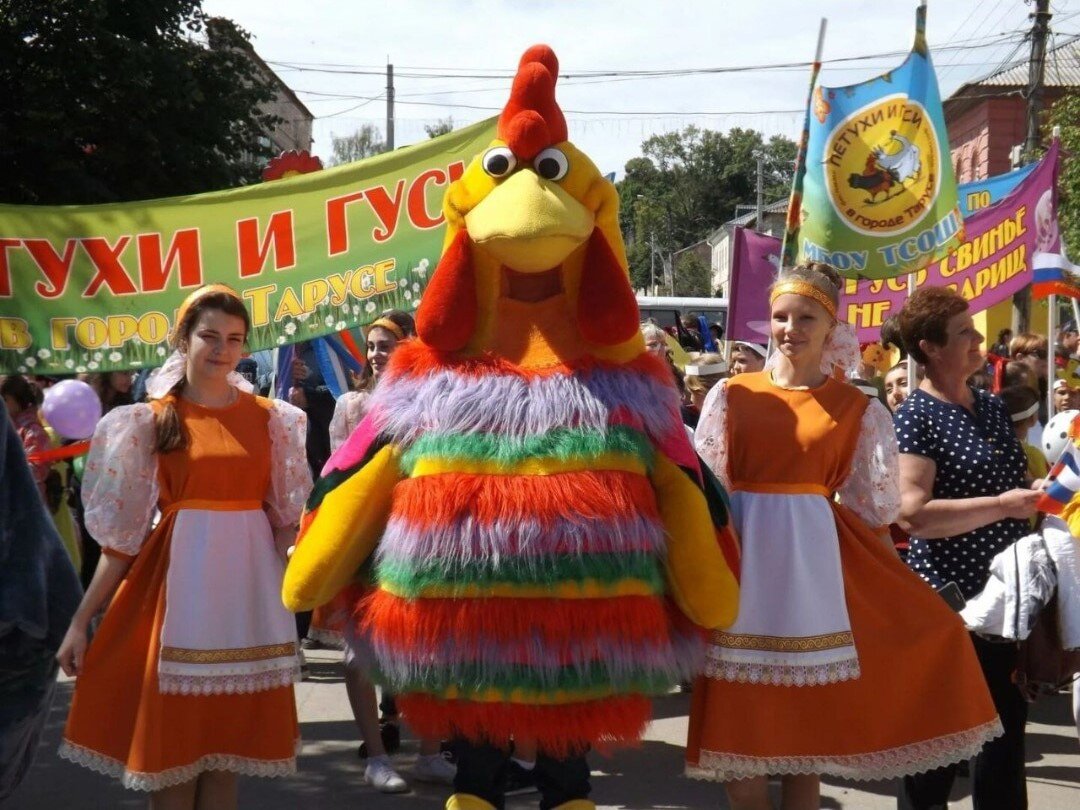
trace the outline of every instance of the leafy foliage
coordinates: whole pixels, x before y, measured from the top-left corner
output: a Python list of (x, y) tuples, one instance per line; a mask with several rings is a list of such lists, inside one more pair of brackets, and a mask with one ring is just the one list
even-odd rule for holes
[(651, 137), (642, 143), (642, 156), (627, 161), (624, 179), (619, 183), (620, 203), (620, 222), (627, 245), (633, 283), (639, 288), (647, 285), (650, 273), (650, 238), (656, 243), (656, 279), (661, 279), (661, 258), (703, 239), (713, 230), (734, 217), (736, 205), (756, 200), (757, 153), (763, 156), (764, 196), (767, 203), (789, 194), (797, 144), (784, 136), (774, 136), (766, 142), (758, 131), (735, 128), (726, 133), (690, 126), (681, 131)]
[(425, 131), (431, 139), (450, 133), (454, 128), (454, 122), (452, 116), (445, 119), (440, 119), (434, 124), (424, 126)]
[(332, 136), (332, 156), (329, 162), (331, 166), (345, 164), (378, 154), (386, 151), (386, 144), (379, 129), (371, 124), (365, 124), (349, 136)]
[(0, 115), (0, 203), (79, 204), (142, 199), (201, 192), (257, 181), (271, 147), (262, 136), (279, 120), (261, 108), (274, 97), (271, 78), (252, 56), (248, 35), (228, 20), (208, 17), (198, 0), (0, 0), (0, 85), (5, 89)]
[(1058, 215), (1062, 238), (1072, 260), (1077, 261), (1080, 256), (1080, 94), (1070, 93), (1057, 100), (1051, 109), (1045, 134), (1048, 142), (1053, 126), (1061, 126), (1061, 158), (1058, 188), (1059, 192)]
[(711, 270), (708, 264), (703, 261), (701, 257), (692, 251), (686, 251), (679, 256), (674, 265), (674, 277), (673, 281), (674, 295), (686, 297), (708, 297), (712, 295), (711, 284)]

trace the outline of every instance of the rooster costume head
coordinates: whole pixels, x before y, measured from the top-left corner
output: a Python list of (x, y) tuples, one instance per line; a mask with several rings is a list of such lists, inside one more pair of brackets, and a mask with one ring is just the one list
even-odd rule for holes
[(522, 55), (509, 100), (500, 116), (495, 140), (447, 190), (443, 206), (448, 225), (443, 255), (417, 313), (417, 331), (422, 341), (441, 351), (475, 354), (503, 349), (498, 335), (512, 311), (501, 303), (524, 289), (527, 301), (529, 290), (555, 289), (565, 298), (566, 334), (551, 335), (551, 325), (539, 329), (549, 334), (551, 354), (564, 360), (567, 347), (575, 346), (578, 352), (617, 362), (630, 360), (644, 350), (638, 329), (638, 308), (629, 280), (625, 251), (618, 225), (618, 196), (613, 184), (604, 178), (590, 159), (568, 142), (566, 121), (554, 97), (559, 61), (547, 45), (535, 45)]

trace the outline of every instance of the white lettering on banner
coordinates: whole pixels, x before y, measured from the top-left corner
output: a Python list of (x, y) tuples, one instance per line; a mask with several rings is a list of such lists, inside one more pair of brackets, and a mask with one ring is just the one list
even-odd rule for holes
[(829, 251), (805, 238), (802, 251), (808, 260), (828, 263), (842, 273), (852, 271), (858, 272), (866, 268), (868, 256), (868, 251)]
[(961, 227), (958, 212), (953, 210), (935, 225), (917, 235), (877, 249), (888, 267), (894, 267), (907, 265), (932, 252), (937, 248), (948, 243)]

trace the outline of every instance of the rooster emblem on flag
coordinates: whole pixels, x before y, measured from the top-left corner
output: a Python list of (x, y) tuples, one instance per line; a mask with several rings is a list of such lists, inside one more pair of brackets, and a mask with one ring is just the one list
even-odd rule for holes
[[(886, 145), (874, 147), (866, 162), (866, 167), (861, 174), (851, 173), (848, 183), (852, 189), (865, 189), (870, 195), (864, 202), (872, 205), (896, 195), (890, 193), (895, 186), (903, 187), (906, 181), (916, 179), (921, 169), (920, 148), (904, 135), (892, 131)], [(882, 200), (874, 200), (881, 192), (887, 196)]]

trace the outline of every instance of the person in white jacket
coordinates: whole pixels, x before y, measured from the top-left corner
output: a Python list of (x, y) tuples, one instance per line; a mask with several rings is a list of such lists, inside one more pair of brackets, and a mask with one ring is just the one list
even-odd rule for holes
[[(1080, 649), (1080, 540), (1073, 534), (1067, 521), (1070, 508), (1066, 507), (1064, 516), (1047, 514), (1038, 532), (1024, 537), (997, 555), (990, 566), (991, 577), (983, 591), (967, 603), (961, 614), (969, 629), (975, 632), (1014, 641), (1022, 641), (1028, 637), (1042, 609), (1057, 591), (1058, 620), (1063, 649)], [(1050, 466), (1055, 465), (1067, 451), (1078, 457), (1080, 453), (1070, 438), (1071, 426), (1080, 416), (1080, 410), (1059, 412), (1047, 425), (1040, 445)], [(1080, 679), (1073, 682), (1073, 713), (1080, 738)], [(1058, 490), (1078, 489), (1080, 477), (1066, 481), (1071, 472), (1067, 471), (1058, 480)], [(1080, 492), (1076, 492), (1070, 505), (1080, 500)]]

